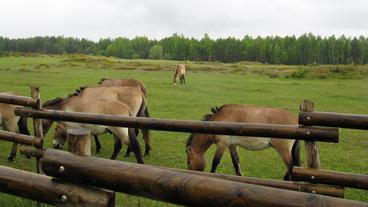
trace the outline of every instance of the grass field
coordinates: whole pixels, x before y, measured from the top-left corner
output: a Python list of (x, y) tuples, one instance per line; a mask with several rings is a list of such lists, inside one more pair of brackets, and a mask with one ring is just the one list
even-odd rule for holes
[[(200, 120), (204, 114), (209, 113), (212, 106), (219, 106), (226, 103), (235, 103), (286, 108), (297, 114), (300, 102), (304, 99), (314, 100), (316, 110), (349, 113), (368, 114), (368, 66), (278, 66), (244, 62), (235, 64), (207, 63), (200, 63), (188, 62), (187, 84), (174, 86), (171, 83), (173, 67), (179, 62), (171, 61), (124, 60), (77, 55), (65, 56), (54, 56), (36, 55), (31, 57), (19, 56), (0, 57), (0, 91), (14, 91), (20, 94), (30, 96), (30, 85), (39, 85), (41, 89), (41, 96), (43, 101), (60, 96), (65, 96), (74, 91), (77, 87), (85, 85), (96, 85), (101, 78), (135, 78), (145, 83), (148, 89), (149, 110), (152, 117), (188, 120)], [(368, 131), (342, 129), (339, 144), (319, 143), (322, 169), (368, 174)], [(147, 164), (180, 168), (186, 168), (185, 142), (190, 134), (182, 133), (151, 131), (153, 149), (150, 157), (144, 158)], [(255, 152), (239, 150), (241, 161), (242, 170), (246, 176), (278, 179), (282, 179), (286, 169), (273, 149), (268, 149), (263, 151)], [(11, 148), (11, 143), (0, 142), (0, 164), (26, 170), (34, 170), (34, 162), (20, 155), (10, 164), (6, 159)], [(164, 206), (168, 204), (118, 193), (117, 206)], [(0, 193), (0, 206), (35, 206), (34, 202)], [(109, 135), (103, 135), (101, 139), (103, 147), (98, 157), (109, 158), (113, 148), (113, 138)], [(225, 153), (218, 169), (218, 173), (234, 174), (229, 153)], [(347, 189), (346, 198), (368, 202), (368, 191)], [(134, 157), (124, 158), (122, 152), (117, 159), (131, 162), (135, 161)], [(205, 157), (211, 162), (214, 151), (213, 146)], [(46, 137), (46, 146), (51, 147), (52, 132)], [(301, 157), (305, 165), (304, 150)]]

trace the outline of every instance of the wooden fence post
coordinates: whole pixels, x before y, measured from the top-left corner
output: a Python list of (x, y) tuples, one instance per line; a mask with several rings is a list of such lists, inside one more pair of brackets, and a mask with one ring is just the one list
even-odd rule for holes
[(67, 130), (68, 142), (68, 151), (74, 154), (82, 156), (90, 156), (91, 154), (91, 145), (90, 130), (81, 128), (73, 128)]
[[(39, 148), (42, 149), (43, 149), (43, 138), (42, 121), (41, 119), (33, 118), (34, 136), (37, 139), (39, 139), (41, 144), (40, 144)], [(32, 86), (31, 89), (31, 97), (38, 102), (36, 104), (33, 108), (37, 110), (40, 110), (42, 107), (41, 103), (40, 90), (38, 86)], [(42, 173), (41, 171), (40, 162), (40, 158), (36, 158), (36, 172), (38, 173)], [(43, 207), (47, 205), (44, 204), (39, 202), (37, 202), (37, 206), (39, 207)]]
[[(319, 153), (318, 148), (316, 144), (316, 141), (305, 141), (305, 144), (307, 156), (307, 166), (310, 168), (320, 168), (320, 164)], [(311, 101), (307, 100), (303, 100), (303, 101), (300, 106), (300, 110), (303, 112), (313, 112), (314, 110), (314, 103)]]

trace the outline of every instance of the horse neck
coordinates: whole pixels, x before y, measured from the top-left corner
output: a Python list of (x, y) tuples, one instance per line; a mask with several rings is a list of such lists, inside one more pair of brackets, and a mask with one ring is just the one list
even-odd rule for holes
[(51, 105), (44, 107), (42, 107), (46, 109), (57, 110), (63, 110), (69, 106), (67, 105), (70, 105), (75, 98), (78, 98), (73, 96), (72, 97), (68, 97), (61, 101)]
[(206, 135), (202, 134), (204, 135), (196, 136), (192, 141), (192, 145), (191, 143), (192, 149), (192, 150), (198, 153), (202, 153), (204, 154), (214, 142), (213, 135)]

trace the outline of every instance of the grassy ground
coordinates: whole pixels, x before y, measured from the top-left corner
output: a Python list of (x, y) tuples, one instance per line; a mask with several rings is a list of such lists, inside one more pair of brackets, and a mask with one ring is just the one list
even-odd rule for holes
[[(316, 110), (349, 113), (368, 114), (368, 83), (367, 66), (277, 66), (252, 63), (223, 64), (217, 63), (198, 63), (188, 62), (187, 85), (171, 85), (172, 71), (177, 62), (170, 61), (121, 60), (109, 58), (100, 58), (77, 55), (67, 56), (46, 56), (38, 55), (33, 57), (0, 57), (0, 91), (14, 91), (26, 96), (30, 94), (29, 86), (38, 84), (41, 88), (41, 96), (43, 101), (59, 96), (64, 96), (72, 92), (78, 87), (84, 85), (96, 85), (101, 78), (133, 78), (143, 81), (148, 89), (149, 109), (152, 117), (198, 120), (214, 106), (219, 106), (226, 103), (236, 103), (287, 108), (294, 113), (298, 112), (299, 103), (304, 99), (314, 100)], [(368, 174), (368, 132), (356, 130), (341, 130), (340, 144), (319, 143), (322, 168), (341, 171)], [(152, 131), (152, 144), (153, 150), (151, 156), (144, 159), (147, 164), (180, 168), (186, 168), (185, 142), (189, 135), (188, 133), (181, 133)], [(241, 163), (244, 174), (248, 176), (267, 178), (282, 179), (285, 168), (273, 148), (258, 152), (240, 150)], [(8, 143), (0, 142), (0, 165), (5, 165), (21, 169), (34, 170), (34, 162), (19, 155), (12, 164), (5, 160), (12, 146)], [(117, 206), (164, 206), (168, 204), (118, 193)], [(33, 202), (4, 194), (0, 194), (0, 206), (35, 206)], [(102, 152), (97, 156), (107, 158), (112, 154), (113, 140), (111, 136), (105, 134), (101, 139), (103, 147)], [(368, 192), (364, 191), (348, 189), (345, 194), (348, 199), (368, 201)], [(217, 171), (223, 173), (234, 174), (229, 154), (226, 153)], [(52, 133), (48, 133), (45, 146), (51, 147), (51, 141)], [(118, 159), (131, 162), (135, 161), (134, 157), (124, 158), (121, 153)], [(206, 156), (210, 161), (214, 152), (213, 146)], [(306, 160), (303, 151), (302, 160)]]

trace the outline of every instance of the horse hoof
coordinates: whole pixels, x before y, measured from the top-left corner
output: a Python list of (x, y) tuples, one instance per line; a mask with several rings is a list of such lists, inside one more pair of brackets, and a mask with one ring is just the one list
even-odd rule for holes
[(142, 156), (149, 157), (151, 155), (149, 154), (151, 153), (147, 152)]
[(6, 159), (10, 162), (12, 162), (14, 158), (14, 156), (10, 156)]

